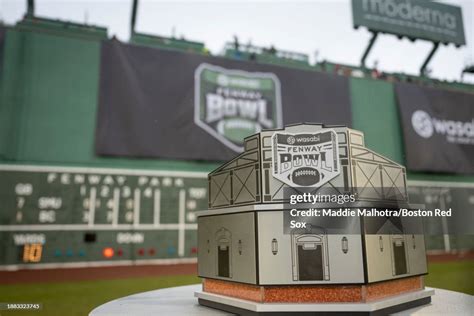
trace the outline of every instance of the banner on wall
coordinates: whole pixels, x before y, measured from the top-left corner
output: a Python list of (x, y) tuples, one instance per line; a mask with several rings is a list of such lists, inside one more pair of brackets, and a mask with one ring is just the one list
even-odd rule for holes
[(264, 129), (276, 129), (292, 123), (311, 122), (351, 126), (349, 84), (347, 78), (308, 70), (302, 70), (190, 53), (173, 51), (125, 44), (112, 40), (102, 42), (100, 76), (99, 107), (96, 136), (96, 154), (127, 157), (147, 157), (198, 160), (229, 160), (243, 150), (243, 138)]
[(396, 87), (399, 111), (401, 116), (405, 147), (407, 170), (417, 171), (440, 172), (463, 174), (474, 174), (474, 94), (457, 91), (447, 90), (402, 83), (398, 83)]

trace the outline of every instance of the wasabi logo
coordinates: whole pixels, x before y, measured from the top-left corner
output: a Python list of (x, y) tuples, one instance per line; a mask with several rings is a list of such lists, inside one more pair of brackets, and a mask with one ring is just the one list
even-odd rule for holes
[(248, 72), (239, 70), (231, 70), (207, 64), (202, 64), (195, 70), (195, 123), (234, 151), (239, 152), (243, 151), (243, 141), (245, 137), (266, 129), (278, 128), (282, 126), (280, 82), (277, 77), (271, 73)]
[(428, 138), (432, 136), (433, 132), (433, 125), (432, 125), (430, 116), (425, 112), (420, 110), (414, 112), (411, 119), (412, 125), (416, 133), (420, 136), (424, 138)]
[(338, 153), (338, 149), (337, 136), (334, 130), (325, 130), (318, 133), (286, 134), (288, 133), (275, 133), (272, 137), (272, 142), (273, 168), (272, 173), (275, 178), (292, 187), (298, 186), (313, 187), (317, 187), (321, 186), (340, 174), (340, 165)]
[(474, 119), (465, 122), (461, 121), (447, 120), (441, 119), (431, 116), (427, 112), (420, 110), (418, 110), (412, 113), (411, 121), (413, 128), (418, 135), (424, 138), (429, 138), (436, 134), (445, 136), (447, 141), (451, 143), (466, 144), (474, 144)]

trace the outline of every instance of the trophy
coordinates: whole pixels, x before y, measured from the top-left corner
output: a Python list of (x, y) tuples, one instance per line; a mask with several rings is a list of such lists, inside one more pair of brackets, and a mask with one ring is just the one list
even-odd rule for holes
[[(363, 132), (341, 126), (330, 126), (319, 124), (298, 124), (275, 130), (265, 130), (245, 138), (244, 152), (209, 174), (209, 209), (198, 212), (198, 273), (203, 281), (203, 290), (195, 293), (200, 304), (242, 315), (257, 315), (269, 313), (325, 313), (329, 312), (371, 314), (376, 313), (390, 313), (429, 303), (435, 291), (424, 288), (423, 275), (427, 274), (426, 252), (421, 218), (396, 216), (402, 210), (420, 210), (423, 206), (410, 204), (408, 200), (406, 172), (403, 166), (365, 147)], [(304, 198), (306, 203), (294, 203), (295, 197)]]

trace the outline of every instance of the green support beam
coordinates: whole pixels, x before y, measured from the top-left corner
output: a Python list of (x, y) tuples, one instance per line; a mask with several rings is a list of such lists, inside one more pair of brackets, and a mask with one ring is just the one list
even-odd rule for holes
[(34, 16), (35, 6), (34, 0), (27, 0), (27, 16)]
[(434, 42), (433, 45), (433, 47), (423, 64), (420, 69), (420, 76), (426, 76), (426, 72), (428, 64), (434, 55), (439, 46), (439, 42)]
[(138, 0), (133, 0), (132, 9), (131, 22), (130, 27), (131, 35), (129, 36), (132, 36), (135, 32), (136, 19), (138, 6)]
[(372, 30), (372, 36), (366, 49), (361, 59), (361, 66), (362, 68), (366, 68), (365, 61), (366, 63), (366, 59), (376, 40), (378, 36), (378, 32), (373, 32)]

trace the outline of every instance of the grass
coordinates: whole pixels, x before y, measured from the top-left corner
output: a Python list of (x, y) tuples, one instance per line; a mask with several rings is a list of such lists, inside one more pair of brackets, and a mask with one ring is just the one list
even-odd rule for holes
[(428, 270), (429, 274), (425, 278), (425, 282), (426, 286), (451, 290), (466, 293), (474, 296), (474, 261), (463, 260), (463, 261), (436, 263), (429, 263)]
[[(201, 281), (195, 276), (184, 275), (180, 276), (173, 276), (138, 278), (133, 278), (113, 280), (84, 281), (76, 282), (46, 283), (7, 285), (0, 285), (0, 302), (18, 302), (43, 303), (43, 311), (0, 311), (1, 316), (10, 315), (14, 316), (67, 315), (86, 315), (95, 307), (111, 300), (136, 293), (162, 288), (199, 283)], [(426, 278), (426, 286), (442, 288), (474, 295), (474, 261), (458, 261), (460, 262), (434, 263), (429, 264), (429, 274)]]
[(50, 283), (19, 284), (17, 285), (4, 285), (0, 286), (0, 302), (17, 302), (42, 303), (44, 308), (40, 311), (0, 311), (0, 316), (5, 316), (9, 315), (16, 316), (38, 316), (43, 315), (80, 316), (87, 315), (93, 309), (99, 305), (111, 300), (136, 293), (162, 288), (200, 283), (200, 279), (195, 276), (183, 275), (181, 276), (173, 276), (153, 277), (90, 281)]

